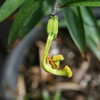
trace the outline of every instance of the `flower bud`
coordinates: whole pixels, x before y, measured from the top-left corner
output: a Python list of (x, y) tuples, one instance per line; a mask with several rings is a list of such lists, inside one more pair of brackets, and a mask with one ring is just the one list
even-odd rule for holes
[(50, 18), (47, 25), (47, 31), (48, 35), (52, 35), (55, 39), (58, 33), (58, 17), (56, 16), (50, 16)]

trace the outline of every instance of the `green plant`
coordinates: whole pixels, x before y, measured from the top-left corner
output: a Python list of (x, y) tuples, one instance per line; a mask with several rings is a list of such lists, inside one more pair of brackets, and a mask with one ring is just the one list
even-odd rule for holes
[[(93, 50), (93, 52), (98, 59), (99, 61), (100, 59), (100, 32), (98, 24), (96, 19), (93, 14), (91, 10), (91, 8), (81, 6), (100, 6), (100, 0), (65, 0), (61, 0), (59, 8), (64, 14), (64, 26), (66, 26), (74, 42), (78, 48), (81, 54), (84, 55), (86, 51), (86, 47), (89, 47), (92, 52)], [(15, 18), (14, 19), (13, 24), (11, 28), (9, 37), (8, 42), (8, 47), (12, 47), (11, 46), (16, 39), (20, 39), (21, 40), (30, 30), (36, 26), (36, 25), (40, 20), (43, 16), (50, 14), (50, 12), (55, 1), (53, 0), (15, 0), (6, 0), (0, 9), (0, 22), (1, 22), (7, 18), (9, 16), (17, 9)], [(51, 38), (51, 43), (54, 37), (52, 37), (48, 36)], [(48, 52), (46, 52), (45, 59), (46, 61), (46, 57)], [(51, 70), (48, 69), (48, 73)], [(51, 69), (53, 70), (55, 70), (55, 69)], [(46, 70), (47, 72), (47, 69)]]
[(64, 59), (62, 55), (56, 55), (52, 57), (52, 60), (48, 55), (48, 54), (51, 44), (53, 40), (54, 39), (55, 39), (58, 33), (58, 17), (54, 14), (55, 15), (50, 15), (50, 18), (47, 25), (47, 29), (48, 37), (45, 48), (43, 53), (42, 60), (42, 66), (44, 70), (48, 72), (56, 75), (61, 75), (59, 76), (63, 75), (61, 76), (68, 75), (66, 76), (71, 77), (72, 76), (72, 72), (70, 68), (67, 66), (66, 65), (63, 69), (59, 70), (60, 62), (61, 60), (65, 60)]
[[(50, 93), (47, 91), (43, 91), (42, 94), (43, 100), (51, 100), (50, 97)], [(54, 96), (53, 100), (60, 100), (61, 96), (61, 92), (59, 91), (57, 91)]]

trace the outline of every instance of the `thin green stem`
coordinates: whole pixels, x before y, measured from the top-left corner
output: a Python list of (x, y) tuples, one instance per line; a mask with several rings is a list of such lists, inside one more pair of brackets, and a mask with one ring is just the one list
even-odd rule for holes
[(46, 45), (43, 53), (42, 60), (42, 65), (44, 70), (48, 72), (48, 69), (46, 68), (49, 68), (44, 66), (48, 64), (46, 64), (46, 59), (48, 55), (49, 51), (51, 45), (53, 40), (53, 36), (49, 35), (47, 39)]
[(52, 9), (52, 11), (50, 15), (54, 15), (52, 16), (56, 15), (56, 11), (58, 7), (59, 1), (60, 0), (55, 0), (55, 3)]

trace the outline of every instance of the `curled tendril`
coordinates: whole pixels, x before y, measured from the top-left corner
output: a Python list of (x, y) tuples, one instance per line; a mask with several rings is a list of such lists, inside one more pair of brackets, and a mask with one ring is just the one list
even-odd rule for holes
[(57, 16), (51, 16), (48, 22), (47, 29), (48, 36), (45, 48), (43, 53), (42, 60), (42, 66), (45, 71), (53, 74), (63, 76), (68, 75), (66, 76), (71, 77), (72, 76), (72, 72), (70, 68), (67, 66), (66, 65), (63, 69), (59, 69), (60, 65), (60, 61), (64, 60), (64, 57), (61, 55), (54, 55), (51, 59), (48, 55), (53, 39), (55, 39), (56, 35), (57, 37), (58, 29), (58, 20)]

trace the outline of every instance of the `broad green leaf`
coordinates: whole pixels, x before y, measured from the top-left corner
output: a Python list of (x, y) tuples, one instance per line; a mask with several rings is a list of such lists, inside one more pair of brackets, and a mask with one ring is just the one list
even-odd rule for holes
[(100, 28), (100, 19), (98, 19), (97, 23)]
[(88, 46), (98, 59), (100, 62), (100, 47), (97, 47), (93, 40), (91, 38), (87, 37), (87, 44)]
[[(48, 14), (49, 9), (51, 8), (51, 4), (54, 2), (50, 0), (46, 1), (48, 0), (45, 0), (41, 6), (32, 14), (33, 15), (29, 17), (27, 21), (25, 21), (25, 22), (18, 32), (17, 35), (18, 33), (18, 38), (22, 39), (20, 38), (22, 38), (34, 27), (44, 15)], [(49, 11), (49, 13), (50, 13), (50, 12)]]
[(93, 15), (93, 13), (92, 13), (90, 8), (86, 7), (80, 7), (80, 10), (81, 12), (84, 25), (85, 33), (86, 33), (86, 37), (88, 37), (92, 39), (96, 45), (100, 45), (100, 30), (97, 23), (96, 19)]
[(90, 8), (86, 7), (80, 7), (80, 10), (82, 15), (84, 26), (86, 37), (86, 42), (88, 46), (93, 52), (98, 59), (100, 60), (100, 30), (97, 23), (96, 19), (93, 15)]
[(66, 23), (66, 25), (73, 40), (80, 51), (82, 53), (84, 53), (86, 50), (85, 36), (84, 31), (82, 20), (80, 12), (80, 9), (77, 7), (68, 7), (64, 8), (64, 15)]
[(4, 20), (5, 19), (17, 9), (25, 0), (5, 0), (4, 4), (0, 7), (0, 22)]
[(68, 6), (100, 6), (100, 0), (67, 0), (65, 4), (64, 2), (64, 5), (61, 7)]
[[(35, 14), (35, 13), (40, 6), (44, 0), (29, 0), (31, 1), (27, 0), (23, 5), (20, 10), (17, 14), (14, 21), (13, 25), (11, 29), (9, 38), (8, 42), (8, 46), (10, 46), (17, 36), (19, 31), (23, 26), (24, 25), (27, 23), (32, 15)], [(38, 16), (33, 15), (36, 17)], [(22, 34), (21, 32), (20, 36)]]

